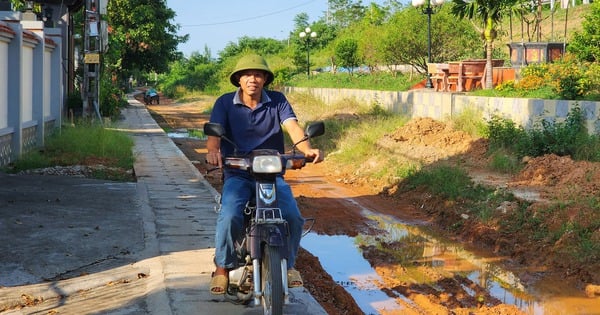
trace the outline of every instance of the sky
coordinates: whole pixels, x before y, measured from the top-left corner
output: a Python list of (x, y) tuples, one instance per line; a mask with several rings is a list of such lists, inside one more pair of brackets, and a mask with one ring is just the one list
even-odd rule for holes
[[(294, 27), (294, 18), (300, 13), (307, 13), (310, 24), (326, 16), (328, 0), (259, 0), (255, 1), (229, 0), (218, 1), (202, 0), (167, 0), (167, 6), (176, 12), (176, 16), (172, 23), (181, 25), (178, 35), (190, 34), (188, 42), (179, 45), (178, 49), (187, 57), (195, 51), (203, 54), (206, 46), (210, 49), (211, 57), (217, 57), (219, 52), (230, 42), (237, 43), (238, 39), (245, 36), (256, 38), (262, 37), (282, 40), (287, 38)], [(362, 4), (366, 6), (372, 2), (383, 4), (384, 0), (371, 1), (363, 0)]]

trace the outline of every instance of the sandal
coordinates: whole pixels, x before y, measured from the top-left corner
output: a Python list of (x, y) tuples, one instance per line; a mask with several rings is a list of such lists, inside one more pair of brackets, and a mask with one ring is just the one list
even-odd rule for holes
[(214, 295), (223, 295), (225, 292), (227, 288), (228, 284), (228, 277), (225, 275), (216, 275), (211, 278), (210, 287), (210, 293)]
[(302, 278), (300, 274), (297, 270), (293, 269), (289, 269), (287, 274), (288, 280), (288, 287), (290, 288), (301, 287), (303, 286), (303, 282)]

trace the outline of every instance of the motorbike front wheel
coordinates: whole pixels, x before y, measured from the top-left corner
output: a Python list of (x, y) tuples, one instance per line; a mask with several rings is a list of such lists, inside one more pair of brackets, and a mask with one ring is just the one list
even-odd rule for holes
[(264, 314), (273, 315), (278, 315), (283, 314), (284, 294), (283, 290), (282, 271), (281, 257), (278, 246), (276, 247), (265, 244), (263, 247), (263, 251), (261, 267), (261, 275), (262, 303)]

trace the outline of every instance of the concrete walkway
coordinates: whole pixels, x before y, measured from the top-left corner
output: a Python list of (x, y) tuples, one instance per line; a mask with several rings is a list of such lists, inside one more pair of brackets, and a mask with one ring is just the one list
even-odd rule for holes
[[(215, 191), (152, 118), (144, 106), (130, 96), (129, 106), (122, 111), (124, 119), (119, 122), (119, 128), (131, 134), (135, 142), (137, 184), (110, 182), (66, 177), (58, 179), (51, 176), (33, 176), (25, 175), (0, 177), (0, 227), (14, 228), (5, 250), (23, 246), (19, 259), (5, 259), (4, 249), (0, 246), (0, 314), (147, 314), (165, 315), (174, 314), (261, 314), (262, 310), (256, 307), (235, 305), (209, 293), (210, 275), (214, 268), (212, 263), (216, 214), (213, 209)], [(304, 288), (291, 289), (291, 303), (285, 307), (285, 314), (327, 314)], [(38, 200), (38, 204), (31, 204), (29, 216), (42, 228), (25, 228), (15, 222), (29, 222), (23, 207), (30, 200)], [(35, 198), (40, 194), (39, 187), (48, 187), (50, 196)], [(29, 191), (22, 199), (13, 196), (24, 189)], [(62, 202), (47, 202), (55, 196), (60, 196)], [(56, 218), (56, 209), (66, 212), (62, 217)], [(76, 200), (78, 204), (69, 208), (68, 203)], [(55, 227), (51, 220), (65, 223)]]

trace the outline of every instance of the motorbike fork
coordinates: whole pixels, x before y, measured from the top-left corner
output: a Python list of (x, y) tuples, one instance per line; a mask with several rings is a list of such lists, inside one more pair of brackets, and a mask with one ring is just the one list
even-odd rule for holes
[(250, 234), (252, 238), (250, 251), (253, 265), (254, 301), (255, 305), (259, 307), (263, 295), (261, 281), (261, 262), (263, 258), (262, 251), (264, 246), (278, 246), (282, 252), (281, 263), (282, 283), (284, 294), (284, 302), (286, 305), (289, 301), (289, 295), (287, 275), (287, 223), (283, 218), (277, 202), (277, 194), (275, 180), (274, 178), (265, 180), (257, 179), (255, 195), (256, 200), (254, 216), (252, 224), (254, 225)]
[[(261, 289), (262, 288), (261, 281), (261, 270), (260, 263), (261, 263), (259, 259), (253, 259), (253, 272), (254, 294), (254, 302), (255, 306), (259, 306), (261, 303), (261, 298), (263, 293)], [(284, 294), (284, 304), (289, 304), (289, 292), (287, 274), (287, 259), (283, 258), (282, 257), (281, 262), (282, 283)]]
[[(287, 251), (287, 247), (284, 240), (286, 237), (285, 229), (282, 232), (282, 228), (287, 228), (284, 223), (275, 224), (271, 223), (254, 223), (255, 224), (250, 234), (251, 240), (249, 244), (251, 244), (250, 253), (252, 258), (253, 270), (254, 298), (254, 302), (257, 307), (261, 304), (261, 298), (263, 294), (261, 282), (261, 264), (263, 257), (262, 251), (264, 246), (277, 246), (283, 252)], [(287, 255), (284, 253), (281, 257), (281, 268), (282, 284), (284, 296), (284, 304), (288, 304), (289, 300), (289, 294), (287, 274)]]

